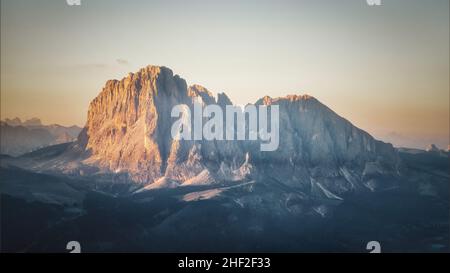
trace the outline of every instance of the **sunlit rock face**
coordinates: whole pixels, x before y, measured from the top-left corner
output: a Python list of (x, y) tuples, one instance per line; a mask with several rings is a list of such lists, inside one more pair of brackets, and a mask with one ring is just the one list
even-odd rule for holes
[(113, 172), (127, 172), (133, 181), (144, 183), (150, 183), (164, 175), (169, 163), (177, 159), (172, 153), (185, 148), (182, 144), (173, 143), (170, 132), (171, 126), (171, 119), (170, 114), (173, 106), (179, 104), (190, 104), (191, 99), (188, 92), (186, 82), (178, 76), (174, 76), (170, 69), (163, 67), (150, 66), (140, 70), (136, 73), (131, 73), (120, 81), (114, 80), (108, 81), (102, 91), (91, 103), (89, 108), (86, 129), (87, 142), (85, 148), (91, 155), (83, 163), (94, 165)]
[[(380, 186), (380, 178), (393, 177), (397, 175), (399, 160), (396, 152), (391, 145), (376, 140), (365, 132), (357, 128), (309, 95), (300, 96), (292, 95), (281, 98), (262, 97), (255, 105), (279, 105), (280, 142), (277, 151), (263, 152), (260, 148), (260, 141), (212, 140), (176, 140), (172, 138), (171, 127), (176, 118), (171, 117), (171, 110), (175, 105), (184, 104), (193, 112), (194, 101), (207, 105), (216, 104), (224, 110), (233, 102), (222, 92), (215, 98), (210, 91), (199, 85), (187, 86), (186, 81), (165, 67), (149, 66), (120, 80), (109, 80), (101, 92), (90, 104), (86, 126), (75, 143), (55, 159), (39, 164), (40, 167), (75, 174), (101, 174), (119, 178), (126, 182), (144, 186), (160, 181), (171, 181), (160, 185), (205, 185), (230, 181), (270, 181), (302, 190), (326, 195), (328, 191), (340, 193), (361, 188), (373, 190)], [(204, 123), (209, 119), (203, 118)]]

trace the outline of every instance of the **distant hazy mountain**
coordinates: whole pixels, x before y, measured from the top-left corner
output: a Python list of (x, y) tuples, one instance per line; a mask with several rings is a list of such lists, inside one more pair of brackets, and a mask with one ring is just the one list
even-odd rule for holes
[(17, 117), (13, 119), (6, 118), (4, 122), (11, 126), (17, 126), (22, 125), (22, 121), (18, 118)]
[(55, 124), (49, 125), (43, 125), (39, 118), (33, 118), (22, 122), (18, 117), (13, 119), (6, 119), (0, 123), (0, 129), (1, 137), (0, 144), (1, 142), (0, 153), (9, 155), (16, 156), (41, 148), (51, 145), (68, 142), (71, 142), (75, 140), (82, 129), (76, 126), (67, 127)]

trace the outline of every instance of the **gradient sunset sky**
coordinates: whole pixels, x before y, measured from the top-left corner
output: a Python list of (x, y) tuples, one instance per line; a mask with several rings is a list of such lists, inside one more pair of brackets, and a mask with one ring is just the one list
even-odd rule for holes
[(266, 95), (274, 97), (290, 94), (310, 94), (356, 125), (382, 140), (392, 141), (396, 146), (423, 147), (431, 142), (443, 148), (447, 148), (449, 139), (449, 0), (382, 0), (383, 6), (369, 7), (365, 0), (244, 1), (184, 0), (145, 1), (129, 0), (81, 0), (81, 6), (68, 6), (65, 0), (1, 0), (1, 119), (19, 117), (23, 119), (38, 117), (45, 123), (85, 125), (89, 102), (99, 93), (107, 79), (120, 79), (128, 73), (150, 64), (167, 66), (191, 84), (201, 84), (213, 92), (226, 92), (235, 104), (246, 104)]

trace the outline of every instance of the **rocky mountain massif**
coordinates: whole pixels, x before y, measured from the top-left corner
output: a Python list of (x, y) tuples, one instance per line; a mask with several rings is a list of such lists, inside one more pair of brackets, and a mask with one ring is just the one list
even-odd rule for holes
[(1, 135), (0, 142), (1, 144), (0, 149), (0, 153), (6, 155), (17, 156), (42, 148), (47, 146), (75, 141), (81, 130), (78, 126), (73, 126), (67, 127), (56, 124), (48, 125), (43, 125), (39, 119), (35, 118), (30, 119), (23, 122), (18, 118), (6, 119), (0, 123), (0, 131)]
[(109, 251), (194, 252), (274, 252), (337, 251), (366, 252), (366, 242), (380, 240), (384, 252), (449, 252), (449, 174), (448, 153), (396, 150), (389, 144), (378, 141), (329, 109), (313, 97), (305, 95), (292, 95), (281, 98), (262, 97), (255, 105), (280, 105), (280, 144), (275, 152), (260, 152), (260, 141), (238, 141), (174, 140), (171, 136), (171, 110), (174, 105), (185, 104), (192, 110), (194, 100), (207, 105), (216, 104), (223, 109), (233, 102), (222, 92), (215, 97), (205, 88), (198, 85), (188, 86), (185, 81), (165, 67), (148, 66), (119, 80), (110, 80), (90, 105), (87, 122), (76, 141), (47, 147), (18, 157), (0, 156), (0, 183), (2, 218), (2, 251), (64, 252), (66, 243), (77, 237), (84, 251), (95, 252)]
[(309, 95), (292, 95), (281, 98), (262, 97), (255, 105), (280, 105), (280, 145), (276, 152), (261, 152), (257, 141), (202, 140), (198, 141), (174, 140), (170, 132), (174, 119), (170, 116), (172, 107), (179, 104), (186, 104), (192, 109), (194, 100), (200, 99), (204, 105), (216, 104), (223, 108), (232, 103), (224, 93), (219, 94), (217, 99), (205, 88), (198, 85), (188, 86), (185, 81), (166, 67), (149, 66), (120, 80), (110, 80), (90, 105), (86, 125), (76, 141), (57, 156), (35, 164), (31, 162), (29, 167), (41, 171), (59, 172), (75, 175), (115, 178), (115, 183), (133, 183), (133, 188), (171, 185), (213, 184), (230, 181), (275, 180), (279, 183), (301, 190), (309, 191), (313, 188), (327, 195), (335, 195), (360, 188), (373, 189), (394, 180), (399, 173), (400, 162), (396, 150), (389, 144), (376, 140), (367, 133), (357, 128)]

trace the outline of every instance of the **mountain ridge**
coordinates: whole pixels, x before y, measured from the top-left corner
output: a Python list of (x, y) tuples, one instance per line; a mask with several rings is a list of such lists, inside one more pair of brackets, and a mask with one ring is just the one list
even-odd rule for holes
[(58, 124), (43, 125), (39, 118), (32, 118), (22, 122), (20, 118), (8, 119), (8, 118), (0, 122), (1, 140), (1, 145), (0, 149), (1, 153), (15, 156), (19, 156), (26, 153), (48, 146), (62, 143), (75, 141), (82, 128), (75, 125), (66, 127)]

